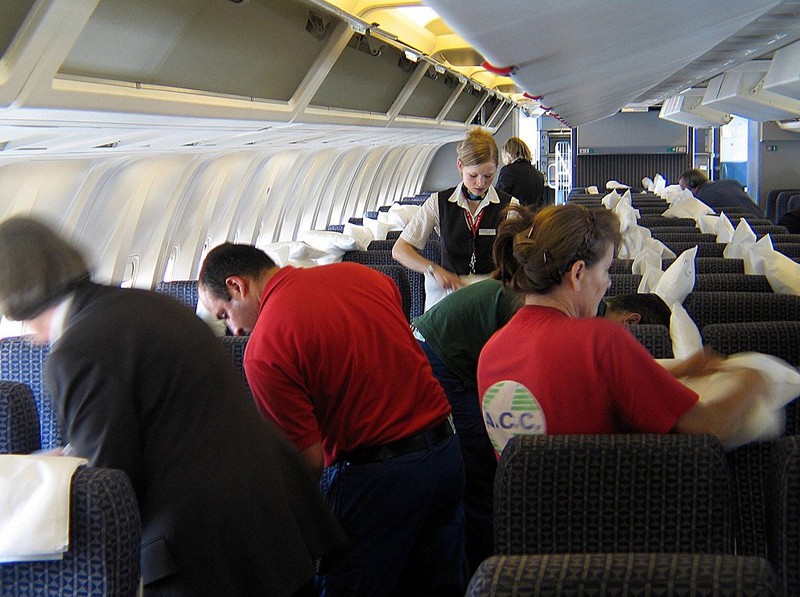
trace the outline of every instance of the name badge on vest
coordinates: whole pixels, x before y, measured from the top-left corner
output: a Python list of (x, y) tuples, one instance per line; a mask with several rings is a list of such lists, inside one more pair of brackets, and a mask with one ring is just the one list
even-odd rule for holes
[(480, 236), (495, 236), (496, 234), (496, 229), (479, 229), (478, 234)]

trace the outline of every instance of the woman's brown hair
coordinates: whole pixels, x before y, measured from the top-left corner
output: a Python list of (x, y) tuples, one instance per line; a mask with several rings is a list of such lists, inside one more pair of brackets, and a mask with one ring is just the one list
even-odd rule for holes
[(601, 260), (610, 245), (616, 250), (621, 240), (618, 217), (612, 211), (604, 209), (591, 209), (575, 204), (552, 206), (536, 211), (528, 207), (512, 205), (507, 208), (508, 216), (498, 227), (493, 253), (497, 270), (494, 276), (518, 292), (529, 294), (546, 294), (559, 284), (575, 262), (583, 260), (587, 267), (591, 267)]

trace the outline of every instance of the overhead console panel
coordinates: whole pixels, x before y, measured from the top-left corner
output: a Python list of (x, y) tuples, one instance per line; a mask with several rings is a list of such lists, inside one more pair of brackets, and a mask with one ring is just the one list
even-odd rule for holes
[(705, 128), (724, 125), (733, 120), (731, 115), (702, 104), (706, 90), (692, 88), (665, 100), (659, 114), (660, 118), (683, 125), (698, 128)]
[(772, 62), (765, 61), (752, 61), (736, 67), (710, 80), (702, 102), (704, 106), (724, 112), (729, 112), (756, 121), (782, 120), (800, 115), (800, 100), (766, 90), (764, 86), (764, 80)]

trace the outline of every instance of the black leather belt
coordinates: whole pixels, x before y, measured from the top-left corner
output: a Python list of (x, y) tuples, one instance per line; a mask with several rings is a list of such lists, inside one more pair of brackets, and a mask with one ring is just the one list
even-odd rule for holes
[(456, 433), (450, 415), (444, 421), (429, 429), (413, 435), (378, 446), (361, 447), (349, 452), (341, 454), (340, 461), (358, 464), (381, 461), (424, 450), (430, 446), (438, 444)]

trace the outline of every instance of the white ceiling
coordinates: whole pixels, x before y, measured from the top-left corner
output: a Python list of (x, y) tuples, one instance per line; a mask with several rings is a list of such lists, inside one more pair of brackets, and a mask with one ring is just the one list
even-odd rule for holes
[(529, 94), (541, 97), (541, 102), (573, 127), (613, 114), (629, 103), (656, 105), (688, 87), (701, 86), (713, 76), (752, 59), (769, 55), (779, 48), (800, 39), (800, 1), (698, 0), (560, 0), (556, 2), (461, 0), (426, 0), (449, 26), (477, 49), (495, 67), (514, 67), (513, 80)]

